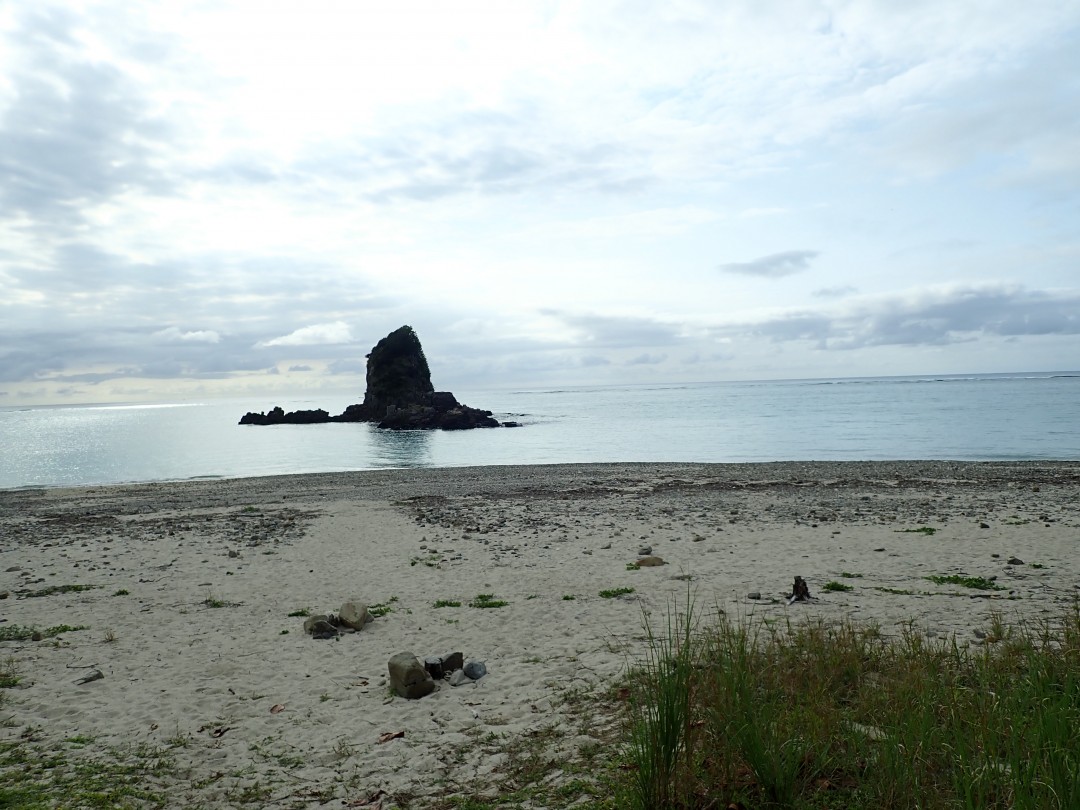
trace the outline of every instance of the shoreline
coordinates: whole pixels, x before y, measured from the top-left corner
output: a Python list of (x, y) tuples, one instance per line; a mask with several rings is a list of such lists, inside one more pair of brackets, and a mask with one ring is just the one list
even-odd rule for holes
[[(268, 790), (260, 807), (311, 783), (333, 800), (358, 801), (383, 790), (387, 806), (427, 806), (446, 794), (495, 786), (507, 757), (492, 740), (525, 740), (554, 725), (551, 754), (569, 762), (583, 746), (603, 744), (610, 719), (579, 723), (583, 707), (562, 701), (569, 689), (600, 707), (603, 693), (643, 651), (643, 617), (662, 627), (668, 611), (691, 595), (704, 614), (720, 609), (743, 618), (873, 622), (888, 636), (910, 629), (975, 645), (995, 614), (1007, 621), (1052, 620), (1080, 595), (1080, 461), (767, 462), (730, 464), (634, 463), (404, 469), (0, 491), (0, 618), (4, 627), (86, 626), (38, 641), (0, 641), (0, 660), (10, 660), (20, 683), (2, 691), (0, 742), (17, 743), (25, 729), (36, 729), (27, 743), (67, 750), (71, 739), (93, 739), (71, 757), (138, 743), (166, 751), (184, 776), (171, 786), (169, 806), (235, 807), (235, 797), (258, 783)], [(445, 684), (419, 702), (388, 698), (386, 660), (402, 650), (422, 657), (457, 651), (488, 666), (484, 679), (455, 688)], [(334, 612), (349, 598), (389, 609), (361, 632), (321, 642), (304, 635), (297, 611)], [(787, 606), (783, 598), (796, 574), (806, 578), (816, 602)], [(980, 577), (1001, 591), (932, 582), (928, 576)], [(629, 568), (645, 545), (667, 565)], [(481, 593), (509, 603), (495, 610), (468, 607)], [(73, 680), (90, 669), (102, 672), (102, 679), (77, 686)], [(825, 591), (829, 581), (847, 585), (851, 591)], [(379, 744), (380, 735), (400, 731), (404, 736)], [(610, 599), (601, 590), (634, 589)]]
[[(268, 483), (313, 480), (343, 487), (345, 478), (370, 479), (386, 478), (403, 486), (433, 477), (462, 475), (474, 481), (485, 481), (489, 474), (513, 481), (525, 476), (535, 478), (545, 474), (605, 474), (612, 471), (699, 474), (725, 477), (725, 473), (743, 473), (742, 477), (757, 484), (810, 475), (844, 480), (861, 472), (863, 478), (910, 478), (916, 476), (947, 480), (946, 472), (961, 469), (981, 471), (980, 477), (996, 477), (1023, 472), (1042, 474), (1080, 472), (1080, 460), (1047, 458), (970, 460), (956, 459), (818, 460), (793, 460), (714, 462), (695, 462), (675, 461), (561, 462), (542, 464), (498, 464), (458, 466), (390, 467), (341, 471), (282, 473), (248, 476), (227, 476), (209, 475), (170, 479), (154, 479), (113, 482), (51, 485), (47, 484), (29, 484), (0, 488), (0, 496), (31, 492), (80, 492), (88, 490), (121, 489), (161, 486), (188, 486), (262, 482)], [(756, 474), (766, 470), (778, 473), (769, 479)]]

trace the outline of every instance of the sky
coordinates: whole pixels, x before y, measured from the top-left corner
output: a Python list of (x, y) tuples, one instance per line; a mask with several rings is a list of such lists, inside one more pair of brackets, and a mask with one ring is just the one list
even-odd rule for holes
[(816, 2), (799, 0), (506, 2), (197, 0), (132, 3), (125, 0), (0, 0), (0, 407), (93, 402), (198, 401), (216, 397), (305, 398), (363, 396), (365, 356), (378, 339), (405, 323), (417, 330), (439, 390), (761, 379), (1076, 370), (1080, 362), (1080, 2), (994, 0)]

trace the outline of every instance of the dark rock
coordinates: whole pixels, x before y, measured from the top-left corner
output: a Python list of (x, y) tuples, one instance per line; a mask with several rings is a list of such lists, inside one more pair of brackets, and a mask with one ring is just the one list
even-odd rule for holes
[[(265, 413), (249, 412), (240, 419), (241, 425), (309, 424), (331, 422), (376, 422), (380, 428), (396, 430), (429, 429), (457, 430), (501, 427), (490, 411), (473, 408), (461, 404), (451, 392), (435, 392), (431, 381), (430, 370), (418, 338), (410, 326), (402, 326), (379, 341), (367, 356), (366, 392), (363, 403), (350, 405), (339, 415), (331, 416), (324, 410), (297, 411), (288, 413), (278, 406)], [(506, 426), (519, 426), (517, 422)]]
[(438, 657), (427, 657), (424, 661), (424, 666), (431, 677), (435, 680), (441, 680), (445, 677), (446, 673), (443, 667), (443, 660)]
[(482, 662), (476, 661), (468, 661), (463, 668), (464, 674), (472, 680), (478, 680), (487, 674), (486, 666)]
[(392, 411), (422, 403), (430, 405), (434, 389), (431, 380), (429, 367), (418, 337), (410, 326), (401, 327), (380, 340), (367, 356), (366, 389), (363, 406), (370, 420), (381, 420)]
[(1024, 561), (1017, 557), (1013, 556), (1007, 561), (1009, 565), (1024, 565)]
[(266, 425), (289, 424), (316, 424), (331, 421), (331, 417), (327, 411), (321, 409), (311, 410), (303, 410), (285, 413), (280, 406), (276, 406), (266, 413), (249, 412), (241, 418), (240, 424)]
[(451, 652), (441, 656), (442, 666), (445, 672), (450, 673), (458, 669), (462, 669), (464, 664), (463, 654), (460, 652)]
[(431, 394), (431, 404), (434, 409), (439, 412), (445, 412), (462, 407), (451, 392), (435, 392)]
[(419, 699), (432, 692), (435, 688), (434, 680), (417, 658), (412, 653), (403, 652), (390, 657), (388, 664), (390, 687), (400, 696), (409, 699)]
[(638, 559), (635, 563), (638, 567), (656, 567), (668, 564), (660, 556), (650, 555)]
[(988, 523), (984, 522), (980, 522), (979, 527), (982, 529), (989, 529), (990, 527)]
[(505, 421), (501, 423), (502, 427), (511, 428), (521, 427), (522, 426), (520, 422), (512, 421)]
[(761, 600), (761, 592), (749, 592), (746, 597), (751, 600)]

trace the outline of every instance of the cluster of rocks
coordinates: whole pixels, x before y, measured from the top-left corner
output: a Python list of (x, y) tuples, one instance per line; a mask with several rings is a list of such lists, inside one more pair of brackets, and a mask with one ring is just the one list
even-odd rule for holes
[(432, 429), (455, 430), (496, 427), (519, 427), (517, 422), (500, 422), (493, 417), (491, 411), (474, 408), (461, 404), (451, 392), (438, 392), (434, 390), (427, 361), (418, 338), (410, 326), (401, 327), (380, 340), (367, 356), (366, 389), (363, 403), (348, 406), (343, 413), (333, 416), (323, 409), (286, 412), (279, 406), (267, 412), (249, 412), (240, 419), (241, 425), (311, 424), (331, 422), (375, 422), (381, 428), (397, 430), (412, 429)]
[(435, 690), (436, 681), (446, 681), (452, 686), (458, 686), (478, 680), (487, 674), (486, 665), (481, 662), (472, 660), (465, 662), (462, 652), (454, 652), (438, 656), (426, 657), (423, 662), (411, 652), (401, 652), (390, 658), (388, 664), (390, 687), (399, 696), (409, 699), (420, 699)]
[(335, 638), (343, 631), (361, 631), (367, 623), (373, 621), (373, 617), (369, 613), (366, 604), (356, 601), (347, 601), (342, 604), (337, 614), (320, 614), (307, 617), (304, 622), (304, 631), (314, 639), (323, 640)]

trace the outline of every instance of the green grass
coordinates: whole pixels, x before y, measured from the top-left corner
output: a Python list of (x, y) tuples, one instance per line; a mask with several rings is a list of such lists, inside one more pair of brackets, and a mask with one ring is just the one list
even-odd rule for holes
[(70, 751), (83, 749), (90, 738), (74, 737), (59, 745), (44, 745), (35, 741), (31, 728), (17, 740), (0, 742), (0, 806), (33, 810), (89, 808), (109, 808), (113, 810), (139, 810), (168, 807), (169, 796), (164, 784), (176, 769), (163, 750), (144, 745), (109, 750), (95, 755), (70, 756)]
[(572, 594), (566, 594), (562, 596), (562, 600), (565, 601), (572, 601), (576, 600), (576, 596)]
[(916, 533), (923, 534), (927, 536), (933, 536), (938, 531), (936, 528), (928, 526), (920, 526), (922, 527), (896, 530), (897, 533)]
[(640, 566), (636, 563), (626, 563), (626, 570), (631, 571), (635, 571), (640, 570)]
[(460, 607), (462, 602), (455, 600), (440, 599), (433, 603), (434, 608)]
[(494, 594), (479, 594), (476, 598), (469, 602), (469, 606), (473, 608), (486, 609), (500, 608), (509, 604), (509, 602), (501, 599), (496, 598)]
[(129, 595), (131, 592), (126, 589), (119, 589), (113, 593), (113, 596), (116, 597)]
[(829, 581), (822, 586), (822, 590), (833, 592), (844, 592), (853, 591), (853, 586), (835, 581)]
[(14, 658), (10, 658), (0, 665), (0, 688), (13, 688), (19, 683), (20, 678), (17, 674), (16, 664)]
[(635, 589), (632, 587), (616, 587), (618, 588), (606, 589), (599, 592), (599, 597), (607, 599), (614, 598), (623, 595), (634, 593)]
[(631, 717), (627, 745), (628, 756), (633, 772), (630, 789), (634, 806), (640, 810), (681, 806), (678, 785), (680, 767), (690, 766), (690, 762), (680, 762), (684, 755), (690, 755), (693, 686), (692, 682), (695, 663), (695, 648), (693, 638), (693, 608), (689, 603), (685, 616), (680, 617), (673, 603), (665, 633), (656, 636), (646, 616), (644, 621), (647, 640), (646, 656), (630, 705)]
[(1007, 627), (996, 617), (984, 646), (968, 648), (954, 640), (928, 639), (909, 624), (889, 638), (877, 626), (813, 621), (776, 625), (719, 615), (713, 627), (691, 633), (692, 605), (658, 637), (649, 632), (645, 661), (628, 669), (620, 785), (614, 789), (619, 806), (650, 808), (756, 807), (855, 810), (896, 810), (913, 806), (913, 797), (924, 810), (991, 808), (1027, 810), (1080, 807), (1080, 601), (1057, 620)]
[(368, 614), (375, 618), (380, 618), (385, 616), (393, 611), (392, 605), (398, 601), (398, 596), (392, 596), (384, 603), (379, 603), (368, 606)]
[(73, 626), (64, 624), (50, 627), (40, 631), (34, 628), (15, 625), (0, 625), (0, 641), (18, 641), (33, 640), (35, 635), (40, 635), (41, 639), (54, 637), (62, 634), (87, 629), (87, 626)]
[(239, 607), (242, 603), (236, 602), (232, 602), (221, 599), (210, 593), (203, 601), (202, 604), (206, 607), (212, 609)]
[(287, 614), (288, 617), (307, 617), (311, 615), (310, 609), (304, 608), (295, 610)]
[(950, 584), (968, 588), (986, 590), (1005, 590), (1005, 588), (996, 584), (993, 580), (982, 577), (955, 575), (933, 575), (925, 577), (926, 579), (939, 585)]
[(860, 573), (841, 572), (840, 577), (843, 578), (862, 578), (864, 575)]

